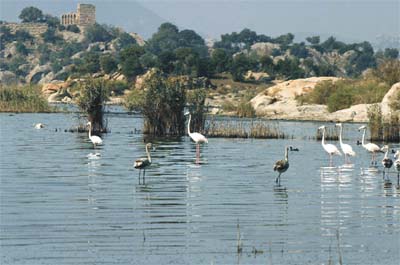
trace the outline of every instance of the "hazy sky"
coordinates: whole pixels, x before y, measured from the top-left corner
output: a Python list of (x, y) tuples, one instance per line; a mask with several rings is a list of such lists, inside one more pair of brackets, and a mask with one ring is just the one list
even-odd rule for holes
[(344, 40), (357, 41), (365, 40), (374, 41), (378, 35), (400, 36), (400, 0), (388, 1), (384, 0), (366, 1), (357, 0), (345, 1), (321, 0), (317, 1), (291, 0), (276, 1), (270, 0), (234, 1), (188, 0), (118, 0), (114, 1), (106, 0), (70, 1), (54, 0), (0, 0), (1, 20), (18, 21), (18, 16), (22, 8), (28, 5), (34, 5), (51, 14), (58, 15), (64, 12), (75, 11), (77, 2), (92, 3), (96, 5), (98, 21), (123, 27), (128, 30), (137, 32), (147, 38), (156, 31), (160, 23), (167, 21), (173, 22), (182, 29), (187, 28), (194, 29), (205, 37), (219, 38), (220, 34), (241, 30), (246, 27), (261, 33), (274, 36), (290, 32), (301, 37), (318, 34), (324, 37), (334, 35)]

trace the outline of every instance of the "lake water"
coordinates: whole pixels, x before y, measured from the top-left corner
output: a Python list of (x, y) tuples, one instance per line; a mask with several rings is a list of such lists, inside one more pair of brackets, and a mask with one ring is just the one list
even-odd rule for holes
[[(344, 264), (400, 264), (400, 190), (396, 188), (396, 178), (392, 168), (391, 178), (393, 185), (385, 185), (382, 176), (382, 168), (369, 168), (370, 155), (354, 143), (362, 136), (356, 130), (359, 125), (345, 124), (345, 137), (357, 153), (353, 166), (343, 166), (343, 157), (334, 158), (334, 167), (328, 167), (329, 159), (318, 141), (306, 139), (314, 135), (321, 123), (301, 122), (280, 122), (279, 126), (288, 134), (294, 135), (296, 139), (274, 140), (230, 139), (212, 138), (201, 149), (201, 165), (195, 163), (195, 146), (188, 137), (172, 140), (155, 140), (156, 151), (152, 153), (153, 164), (146, 172), (146, 184), (138, 184), (138, 171), (133, 169), (133, 160), (145, 156), (143, 135), (134, 133), (135, 129), (141, 129), (143, 121), (139, 115), (111, 114), (107, 117), (112, 132), (103, 136), (104, 145), (94, 150), (86, 134), (68, 133), (63, 130), (77, 124), (76, 114), (0, 114), (1, 127), (0, 241), (0, 264), (339, 264), (341, 258)], [(276, 174), (272, 169), (275, 161), (284, 157), (284, 146), (289, 144), (301, 150), (289, 153), (290, 169), (282, 175), (281, 188), (274, 185)], [(33, 129), (33, 123), (44, 122), (48, 126), (41, 130)], [(237, 252), (239, 229), (241, 238), (242, 253)], [(101, 154), (98, 158), (87, 157), (95, 151)]]

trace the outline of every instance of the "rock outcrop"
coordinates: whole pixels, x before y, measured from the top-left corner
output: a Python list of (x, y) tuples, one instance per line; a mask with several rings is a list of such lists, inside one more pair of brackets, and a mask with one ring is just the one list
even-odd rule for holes
[(400, 110), (394, 110), (391, 108), (392, 102), (399, 99), (397, 98), (400, 94), (400, 82), (399, 82), (395, 84), (394, 84), (388, 92), (387, 92), (382, 101), (381, 104), (382, 115), (385, 117), (389, 116), (392, 112), (395, 113), (400, 116)]
[(26, 82), (28, 83), (32, 83), (36, 84), (37, 83), (46, 75), (51, 71), (51, 68), (49, 64), (44, 64), (46, 65), (39, 65), (34, 68), (26, 77)]
[(312, 78), (292, 80), (281, 83), (269, 88), (252, 99), (251, 103), (258, 116), (264, 116), (271, 119), (307, 120), (336, 121), (345, 122), (343, 121), (364, 122), (368, 120), (367, 114), (368, 104), (361, 104), (353, 106), (347, 109), (341, 110), (331, 113), (329, 113), (326, 106), (313, 104), (309, 105), (301, 105), (296, 101), (296, 97), (312, 91), (319, 82), (331, 80), (332, 81), (340, 80), (339, 78), (333, 77), (312, 77)]

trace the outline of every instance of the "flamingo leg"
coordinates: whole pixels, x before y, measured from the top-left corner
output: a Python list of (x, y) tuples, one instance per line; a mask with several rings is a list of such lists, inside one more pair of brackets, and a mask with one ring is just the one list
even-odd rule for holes
[(139, 169), (139, 186), (141, 184), (140, 181), (141, 169)]
[[(281, 175), (281, 173), (279, 173), (279, 175), (277, 176), (276, 180), (275, 180), (276, 184), (278, 184), (278, 187), (280, 185), (280, 175)], [(279, 184), (278, 183), (279, 183)]]
[(145, 168), (142, 170), (144, 170), (143, 177), (143, 184), (145, 184)]
[(397, 187), (400, 187), (400, 174), (398, 171), (397, 178)]
[(196, 164), (199, 164), (200, 160), (200, 148), (199, 144), (196, 144)]

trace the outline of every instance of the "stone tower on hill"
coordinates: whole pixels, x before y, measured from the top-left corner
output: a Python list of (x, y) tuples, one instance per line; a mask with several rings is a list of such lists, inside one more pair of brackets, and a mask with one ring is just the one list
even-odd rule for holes
[(61, 24), (64, 25), (76, 25), (85, 27), (86, 26), (92, 25), (96, 23), (95, 14), (95, 6), (91, 4), (78, 4), (77, 8), (77, 12), (73, 12), (61, 15)]

